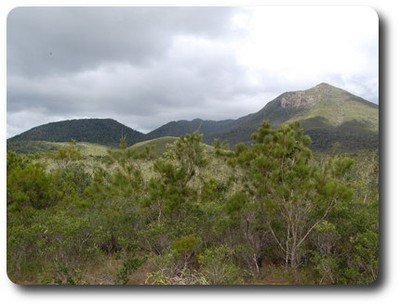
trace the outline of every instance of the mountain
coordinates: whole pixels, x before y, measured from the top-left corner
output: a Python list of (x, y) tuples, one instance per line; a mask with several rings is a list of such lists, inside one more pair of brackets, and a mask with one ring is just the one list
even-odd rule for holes
[(240, 142), (251, 143), (251, 134), (259, 128), (263, 120), (269, 121), (273, 127), (277, 127), (283, 123), (298, 121), (302, 123), (304, 130), (312, 139), (312, 149), (322, 151), (330, 150), (337, 143), (342, 150), (349, 152), (365, 149), (377, 149), (379, 145), (379, 106), (341, 89), (326, 83), (322, 83), (310, 89), (283, 93), (268, 103), (259, 111), (234, 120), (233, 119), (218, 121), (195, 119), (191, 121), (183, 120), (169, 122), (147, 134), (143, 134), (128, 127), (112, 119), (81, 119), (64, 121), (46, 124), (32, 129), (8, 140), (9, 147), (20, 141), (37, 141), (60, 142), (68, 141), (72, 138), (80, 142), (88, 142), (117, 147), (122, 134), (126, 135), (127, 146), (143, 141), (147, 141), (163, 137), (177, 137), (197, 131), (203, 134), (203, 141), (208, 144), (212, 144), (215, 139), (226, 140), (232, 147)]
[(198, 130), (202, 134), (205, 142), (211, 144), (215, 138), (228, 141), (232, 145), (242, 142), (249, 143), (251, 134), (256, 131), (264, 120), (268, 120), (274, 128), (284, 123), (288, 123), (296, 121), (301, 121), (306, 134), (312, 138), (312, 148), (318, 150), (327, 150), (337, 143), (346, 151), (356, 151), (362, 149), (376, 149), (379, 145), (379, 107), (375, 104), (367, 101), (344, 90), (337, 88), (326, 83), (322, 83), (310, 89), (284, 93), (265, 105), (260, 111), (247, 115), (236, 120), (212, 121), (196, 119), (192, 121), (178, 121), (168, 123), (146, 135), (144, 139), (152, 139), (152, 137), (173, 136), (178, 136)]
[(344, 90), (325, 83), (322, 83), (312, 88), (304, 91), (287, 92), (277, 97), (256, 113), (248, 115), (238, 119), (228, 133), (218, 133), (214, 135), (223, 139), (234, 140), (230, 143), (235, 143), (239, 141), (246, 141), (251, 133), (257, 130), (263, 120), (268, 120), (272, 126), (276, 127), (283, 123), (298, 121), (302, 122), (305, 133), (311, 137), (313, 149), (322, 150), (330, 149), (335, 143), (339, 143), (346, 151), (353, 151), (361, 149), (371, 149), (378, 148), (379, 142), (379, 107), (375, 104), (367, 101)]
[(229, 130), (232, 126), (235, 121), (231, 119), (227, 120), (218, 121), (195, 119), (191, 121), (183, 120), (170, 122), (145, 135), (144, 138), (148, 140), (161, 137), (167, 136), (171, 136), (178, 137), (186, 134), (191, 133), (198, 131), (203, 134), (203, 139), (206, 143), (210, 143), (214, 140), (213, 135), (218, 131)]
[(50, 123), (35, 127), (23, 133), (9, 139), (8, 140), (8, 146), (9, 146), (22, 141), (37, 141), (60, 142), (67, 142), (73, 139), (79, 142), (87, 142), (110, 146), (118, 146), (122, 135), (126, 136), (127, 145), (131, 145), (142, 140), (143, 134), (128, 127), (112, 119), (76, 119)]

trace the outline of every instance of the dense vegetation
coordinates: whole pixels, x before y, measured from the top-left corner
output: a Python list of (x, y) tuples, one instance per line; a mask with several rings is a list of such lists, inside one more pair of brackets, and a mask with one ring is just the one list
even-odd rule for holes
[(201, 143), (202, 137), (198, 132), (179, 137), (163, 154), (155, 154), (151, 148), (137, 150), (126, 147), (125, 139), (121, 138), (121, 149), (110, 150), (104, 157), (84, 156), (75, 142), (44, 155), (29, 156), (8, 151), (7, 162), (8, 275), (14, 281), (20, 283), (67, 284), (361, 284), (370, 284), (378, 277), (378, 152), (368, 151), (350, 155), (313, 153), (310, 148), (311, 139), (304, 134), (299, 124), (283, 125), (275, 130), (265, 121), (254, 135), (252, 146), (238, 145), (235, 151), (226, 150), (226, 144), (216, 141), (214, 149)]
[(11, 149), (18, 150), (18, 146), (27, 141), (67, 142), (71, 139), (75, 139), (80, 142), (87, 142), (118, 147), (120, 136), (124, 135), (128, 145), (131, 145), (142, 140), (143, 134), (128, 127), (112, 119), (75, 119), (56, 122), (53, 122), (32, 128), (32, 129), (21, 134), (8, 139), (8, 145)]

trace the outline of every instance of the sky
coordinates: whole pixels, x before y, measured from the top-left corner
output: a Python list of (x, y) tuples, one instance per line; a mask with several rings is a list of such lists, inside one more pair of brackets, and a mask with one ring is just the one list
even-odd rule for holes
[(21, 7), (10, 11), (7, 21), (7, 137), (11, 137), (38, 125), (61, 120), (84, 118), (112, 118), (136, 130), (147, 133), (170, 121), (200, 118), (212, 120), (235, 119), (257, 111), (283, 92), (308, 89), (324, 82), (344, 89), (374, 103), (378, 103), (379, 61), (378, 16), (372, 9), (365, 7), (272, 7), (134, 7), (130, 8), (58, 7)]

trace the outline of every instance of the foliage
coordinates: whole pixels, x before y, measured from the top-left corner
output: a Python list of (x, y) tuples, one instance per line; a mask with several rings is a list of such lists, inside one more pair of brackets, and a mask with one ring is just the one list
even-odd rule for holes
[(229, 151), (225, 144), (216, 142), (216, 150), (211, 150), (202, 144), (202, 134), (196, 133), (173, 139), (162, 154), (156, 154), (149, 148), (129, 147), (111, 150), (102, 159), (80, 153), (80, 143), (73, 143), (52, 154), (45, 156), (23, 155), (8, 151), (7, 158), (7, 267), (10, 278), (19, 283), (71, 284), (163, 284), (218, 285), (264, 283), (301, 284), (370, 284), (378, 277), (379, 215), (379, 197), (378, 190), (379, 172), (378, 153), (365, 151), (350, 155), (337, 152), (329, 154), (311, 152), (309, 137), (305, 135), (299, 124), (284, 125), (275, 129), (265, 122), (255, 134), (251, 145), (238, 145), (235, 151)]
[(243, 185), (248, 195), (247, 199), (255, 209), (256, 214), (248, 223), (254, 224), (246, 236), (250, 236), (259, 258), (267, 245), (268, 235), (272, 236), (282, 253), (286, 265), (296, 269), (302, 255), (302, 248), (312, 232), (320, 223), (326, 219), (332, 209), (342, 201), (348, 200), (351, 196), (351, 192), (339, 178), (343, 176), (352, 163), (350, 159), (342, 159), (326, 164), (321, 170), (312, 164), (312, 154), (309, 148), (310, 140), (309, 136), (304, 136), (299, 124), (284, 125), (274, 131), (265, 121), (258, 132), (252, 135), (256, 143), (250, 147), (239, 146), (231, 164), (240, 166), (245, 173)]
[(235, 265), (234, 260), (234, 250), (225, 245), (220, 246), (206, 249), (199, 257), (199, 262), (201, 266), (201, 273), (207, 281), (207, 284), (214, 285), (218, 285), (239, 284), (242, 282), (241, 277), (241, 271), (239, 267)]
[(117, 276), (115, 283), (118, 284), (125, 285), (127, 284), (129, 279), (129, 275), (134, 271), (138, 269), (146, 260), (146, 258), (142, 258), (132, 257), (124, 261), (121, 269), (118, 271)]
[(38, 209), (42, 208), (46, 208), (55, 204), (59, 198), (59, 192), (54, 183), (53, 175), (46, 173), (44, 165), (39, 163), (34, 163), (22, 158), (16, 157), (15, 153), (10, 152), (7, 157), (9, 162), (7, 167), (8, 171), (7, 180), (7, 204), (10, 209), (21, 209), (27, 206), (31, 206)]

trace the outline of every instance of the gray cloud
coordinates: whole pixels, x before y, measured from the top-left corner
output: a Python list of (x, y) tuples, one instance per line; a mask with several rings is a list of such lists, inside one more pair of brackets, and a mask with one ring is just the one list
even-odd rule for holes
[(12, 11), (8, 20), (8, 113), (41, 110), (41, 117), (52, 114), (58, 117), (106, 116), (123, 119), (135, 128), (148, 131), (155, 128), (166, 120), (181, 119), (190, 114), (194, 117), (206, 115), (202, 105), (209, 99), (229, 98), (247, 87), (241, 76), (246, 71), (236, 60), (232, 49), (225, 46), (224, 42), (241, 33), (230, 31), (233, 9), (209, 8), (163, 8), (105, 9), (89, 8), (70, 9), (50, 8), (37, 9), (23, 8)]
[(226, 26), (232, 13), (230, 9), (206, 8), (200, 9), (184, 8), (39, 8), (17, 8), (8, 15), (8, 62), (10, 70), (31, 75), (39, 75), (52, 73), (59, 74), (95, 68), (99, 65), (110, 62), (127, 62), (137, 65), (144, 65), (156, 58), (162, 57), (168, 50), (174, 36), (180, 33), (209, 37), (217, 37), (227, 34)]
[[(241, 16), (252, 17), (248, 10), (239, 8), (18, 8), (9, 13), (7, 34), (7, 133), (9, 138), (34, 126), (52, 121), (76, 118), (112, 118), (146, 133), (172, 120), (201, 118), (215, 120), (239, 117), (258, 110), (277, 95), (285, 91), (305, 89), (325, 80), (376, 102), (376, 74), (373, 69), (365, 75), (308, 70), (304, 72), (300, 69), (285, 75), (286, 59), (269, 56), (280, 53), (279, 46), (270, 41), (266, 53), (257, 52), (257, 43), (252, 45), (251, 30), (240, 22)], [(259, 29), (274, 33), (281, 43), (291, 39), (285, 36), (283, 41), (274, 29), (260, 25)], [(242, 46), (248, 46), (251, 52), (247, 57), (241, 56)], [(376, 57), (372, 45), (368, 50), (372, 58)], [(252, 60), (253, 54), (258, 61)]]

